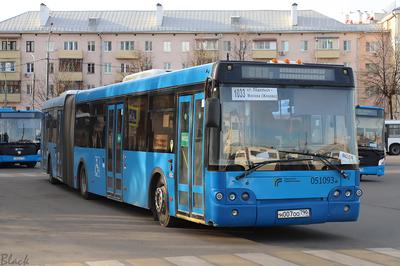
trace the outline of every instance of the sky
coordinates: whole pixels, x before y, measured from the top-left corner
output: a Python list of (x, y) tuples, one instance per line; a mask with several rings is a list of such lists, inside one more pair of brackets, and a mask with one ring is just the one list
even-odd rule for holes
[(278, 1), (268, 0), (170, 0), (111, 0), (109, 1), (101, 0), (11, 0), (11, 1), (1, 0), (0, 17), (0, 21), (7, 19), (28, 11), (39, 11), (40, 3), (44, 3), (53, 11), (67, 10), (155, 10), (157, 3), (161, 3), (165, 10), (208, 10), (212, 9), (217, 10), (261, 10), (290, 9), (292, 3), (296, 1), (299, 10), (306, 9), (312, 9), (343, 22), (345, 13), (352, 12), (358, 11), (356, 10), (382, 12), (382, 9), (386, 9), (393, 4), (394, 5), (395, 0), (295, 0), (282, 0)]

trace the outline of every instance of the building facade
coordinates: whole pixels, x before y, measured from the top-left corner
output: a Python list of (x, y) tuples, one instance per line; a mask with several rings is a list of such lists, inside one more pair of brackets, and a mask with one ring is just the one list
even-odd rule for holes
[[(43, 3), (38, 11), (27, 12), (0, 23), (0, 105), (19, 109), (40, 108), (45, 99), (55, 96), (68, 89), (85, 89), (119, 82), (128, 74), (149, 69), (178, 69), (222, 59), (268, 61), (272, 58), (298, 60), (309, 63), (343, 64), (353, 68), (358, 80), (366, 66), (367, 58), (374, 55), (374, 44), (381, 30), (379, 24), (355, 25), (344, 24), (311, 10), (297, 10), (297, 5), (293, 5), (290, 10), (236, 11), (164, 11), (162, 6), (158, 5), (155, 11), (50, 11)], [(361, 104), (374, 104), (373, 100), (365, 93), (362, 83), (357, 83), (357, 101)]]

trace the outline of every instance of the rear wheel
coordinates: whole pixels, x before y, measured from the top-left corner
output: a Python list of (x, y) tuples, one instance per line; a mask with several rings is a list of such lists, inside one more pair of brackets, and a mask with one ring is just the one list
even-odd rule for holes
[(49, 175), (48, 179), (50, 184), (58, 184), (58, 180), (54, 178), (53, 173), (51, 161), (51, 159), (49, 156), (48, 163), (48, 169), (47, 167)]
[(399, 155), (400, 153), (400, 145), (398, 144), (392, 144), (389, 149), (390, 154), (395, 155)]
[(169, 213), (168, 199), (167, 188), (163, 178), (161, 177), (160, 177), (155, 187), (154, 186), (153, 197), (154, 195), (153, 204), (153, 209), (154, 209), (159, 222), (161, 226), (168, 227), (172, 227), (176, 225), (177, 224), (177, 220), (175, 217), (171, 217)]
[(80, 167), (79, 176), (80, 184), (79, 189), (81, 196), (86, 199), (92, 199), (92, 194), (88, 192), (88, 181), (86, 171), (84, 166), (82, 166)]

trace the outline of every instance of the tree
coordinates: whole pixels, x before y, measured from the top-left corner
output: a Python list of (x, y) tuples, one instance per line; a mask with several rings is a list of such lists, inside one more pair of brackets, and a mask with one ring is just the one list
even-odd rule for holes
[(249, 53), (251, 46), (252, 41), (247, 33), (243, 31), (243, 32), (238, 33), (236, 38), (234, 38), (234, 44), (233, 51), (234, 57), (233, 59), (240, 61), (250, 60), (249, 59)]
[(367, 95), (371, 97), (375, 97), (375, 103), (379, 106), (385, 107), (387, 113), (391, 119), (394, 119), (397, 107), (400, 82), (400, 52), (399, 48), (393, 46), (389, 33), (385, 31), (381, 31), (376, 41), (376, 42), (367, 43), (367, 50), (373, 51), (374, 55), (367, 58), (366, 69), (361, 78), (366, 90)]

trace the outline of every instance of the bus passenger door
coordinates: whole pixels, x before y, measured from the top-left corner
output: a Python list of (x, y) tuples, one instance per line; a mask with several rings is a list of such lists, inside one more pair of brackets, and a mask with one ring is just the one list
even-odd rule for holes
[(179, 97), (178, 124), (178, 152), (177, 156), (178, 194), (178, 210), (180, 214), (195, 218), (202, 218), (204, 215), (204, 190), (203, 153), (204, 115), (204, 93), (200, 93), (193, 95)]
[(107, 113), (107, 143), (106, 147), (107, 167), (107, 176), (106, 180), (107, 186), (107, 197), (117, 200), (122, 200), (122, 153), (123, 131), (123, 104), (114, 104), (108, 106)]

